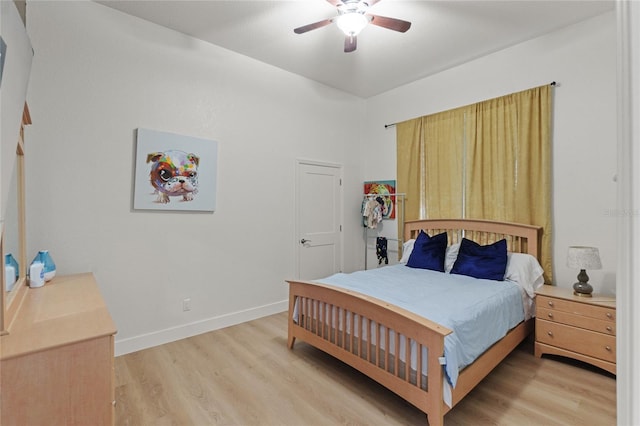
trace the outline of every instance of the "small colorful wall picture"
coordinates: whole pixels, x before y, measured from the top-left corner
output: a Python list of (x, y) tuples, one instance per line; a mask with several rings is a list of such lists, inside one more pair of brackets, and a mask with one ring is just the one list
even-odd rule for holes
[(140, 128), (137, 131), (137, 141), (135, 167), (134, 198), (133, 196), (134, 209), (204, 211), (213, 212), (216, 207), (217, 141)]
[(383, 219), (395, 219), (396, 215), (396, 180), (384, 180), (380, 181), (368, 181), (364, 182), (364, 195), (374, 195), (381, 198), (384, 206), (383, 213)]

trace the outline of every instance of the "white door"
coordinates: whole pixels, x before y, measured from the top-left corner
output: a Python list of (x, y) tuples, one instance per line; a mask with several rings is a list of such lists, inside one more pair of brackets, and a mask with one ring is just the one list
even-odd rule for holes
[(342, 166), (312, 162), (298, 161), (297, 168), (297, 185), (296, 204), (297, 226), (297, 275), (299, 279), (307, 280), (325, 277), (340, 271), (342, 267), (341, 256), (342, 241), (341, 236), (342, 195), (341, 178)]

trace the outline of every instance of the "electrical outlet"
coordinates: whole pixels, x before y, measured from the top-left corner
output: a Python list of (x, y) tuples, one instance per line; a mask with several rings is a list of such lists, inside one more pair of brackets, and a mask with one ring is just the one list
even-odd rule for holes
[(191, 309), (191, 300), (190, 298), (186, 298), (184, 299), (183, 300), (183, 311), (190, 311)]

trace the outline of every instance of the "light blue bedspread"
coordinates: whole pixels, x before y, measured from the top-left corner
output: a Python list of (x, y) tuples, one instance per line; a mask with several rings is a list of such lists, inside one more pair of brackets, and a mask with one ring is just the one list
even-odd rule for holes
[(504, 337), (509, 330), (525, 319), (520, 287), (515, 282), (483, 280), (464, 276), (408, 267), (402, 264), (346, 274), (340, 273), (316, 281), (356, 291), (388, 302), (431, 320), (452, 330), (451, 334), (445, 337), (446, 376), (450, 384), (455, 387), (460, 370), (471, 363), (494, 343)]

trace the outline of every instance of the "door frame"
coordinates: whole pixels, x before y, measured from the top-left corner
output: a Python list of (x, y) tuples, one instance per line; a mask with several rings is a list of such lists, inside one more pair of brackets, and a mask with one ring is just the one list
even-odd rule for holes
[[(338, 169), (340, 181), (343, 182), (343, 176), (344, 172), (342, 164), (337, 163), (305, 159), (296, 157), (295, 162), (294, 208), (295, 224), (293, 246), (294, 250), (295, 268), (295, 278), (300, 280), (300, 259), (299, 250), (300, 222), (299, 218), (300, 208), (300, 200), (299, 196), (300, 186), (300, 166), (305, 165), (310, 165)], [(339, 260), (339, 267), (340, 271), (344, 270), (344, 185), (341, 183), (339, 191), (339, 216), (342, 229), (339, 235), (339, 241), (338, 241), (340, 253)]]

